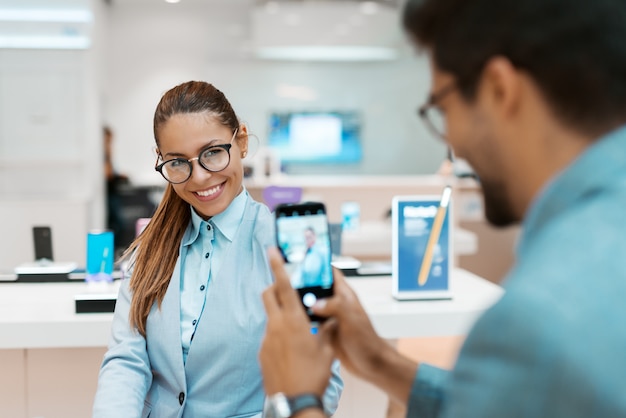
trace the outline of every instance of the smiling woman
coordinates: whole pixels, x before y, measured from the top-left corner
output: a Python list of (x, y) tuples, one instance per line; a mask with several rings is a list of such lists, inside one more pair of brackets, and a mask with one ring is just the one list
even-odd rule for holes
[[(265, 397), (257, 357), (265, 322), (261, 292), (273, 282), (265, 254), (266, 247), (274, 244), (273, 222), (268, 208), (252, 199), (243, 185), (243, 163), (248, 147), (248, 132), (221, 91), (206, 82), (191, 81), (172, 88), (161, 99), (154, 114), (154, 132), (158, 157), (155, 169), (169, 182), (162, 200), (151, 221), (125, 254), (130, 260), (130, 278), (122, 282), (113, 323), (113, 338), (102, 365), (94, 408), (94, 417), (125, 416), (172, 416), (178, 413), (193, 416), (219, 416), (260, 417)], [(343, 385), (335, 363), (333, 379), (326, 392), (325, 407), (334, 414)]]

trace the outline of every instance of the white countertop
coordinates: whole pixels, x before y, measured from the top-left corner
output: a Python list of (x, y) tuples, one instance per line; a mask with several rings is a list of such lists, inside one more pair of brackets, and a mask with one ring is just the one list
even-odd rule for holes
[[(0, 349), (83, 347), (102, 347), (108, 345), (112, 317), (111, 313), (91, 314), (76, 314), (74, 296), (90, 292), (86, 283), (0, 283)], [(502, 291), (500, 287), (464, 270), (454, 269), (452, 279), (453, 299), (440, 301), (397, 301), (391, 297), (391, 278), (387, 276), (348, 278), (349, 283), (358, 294), (376, 329), (383, 337), (391, 339), (406, 337), (448, 335), (462, 335), (466, 333), (478, 316), (501, 296)], [(108, 289), (109, 293), (116, 294), (119, 282), (114, 283), (115, 288)]]
[(383, 337), (389, 339), (432, 336), (446, 336), (465, 335), (479, 316), (502, 296), (503, 291), (501, 287), (478, 276), (466, 270), (455, 268), (452, 274), (451, 284), (452, 300), (446, 300), (397, 301), (392, 296), (392, 282), (390, 276), (377, 276), (353, 278), (348, 278), (348, 282), (355, 290), (359, 298), (369, 315), (377, 332)]
[[(106, 347), (109, 341), (111, 324), (113, 315), (109, 313), (85, 314), (76, 314), (74, 296), (89, 293), (89, 287), (84, 281), (74, 282), (41, 283), (0, 283), (0, 349), (17, 348)], [(120, 283), (116, 280), (106, 292), (116, 295)]]

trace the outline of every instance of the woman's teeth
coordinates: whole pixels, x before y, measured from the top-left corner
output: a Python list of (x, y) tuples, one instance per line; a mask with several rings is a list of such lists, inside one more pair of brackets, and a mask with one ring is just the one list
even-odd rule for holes
[(200, 196), (205, 197), (210, 196), (218, 192), (221, 186), (222, 185), (219, 185), (205, 191), (201, 191), (195, 192)]

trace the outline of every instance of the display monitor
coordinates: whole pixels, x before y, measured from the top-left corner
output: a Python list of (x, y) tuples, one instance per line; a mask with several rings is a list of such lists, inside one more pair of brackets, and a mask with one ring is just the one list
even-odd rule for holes
[(355, 163), (360, 161), (362, 157), (362, 151), (360, 135), (361, 127), (361, 118), (359, 113), (355, 111), (330, 111), (326, 112), (304, 111), (302, 112), (279, 112), (270, 114), (268, 142), (271, 149), (275, 151), (283, 164), (306, 163)]

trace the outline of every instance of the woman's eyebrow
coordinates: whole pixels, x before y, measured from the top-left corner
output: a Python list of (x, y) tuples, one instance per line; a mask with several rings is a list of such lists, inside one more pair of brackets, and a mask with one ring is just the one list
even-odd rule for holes
[(163, 157), (186, 158), (185, 154), (173, 152), (169, 152), (165, 154), (164, 153)]
[[(221, 139), (212, 139), (201, 147), (197, 153), (199, 154), (201, 152), (207, 148), (208, 148), (215, 145), (220, 145), (215, 143), (217, 142), (224, 141)], [(184, 158), (189, 158), (183, 153), (173, 152), (169, 152), (165, 154), (163, 154), (163, 157)]]

